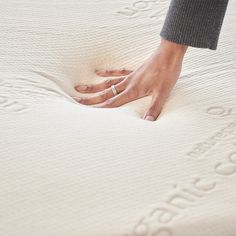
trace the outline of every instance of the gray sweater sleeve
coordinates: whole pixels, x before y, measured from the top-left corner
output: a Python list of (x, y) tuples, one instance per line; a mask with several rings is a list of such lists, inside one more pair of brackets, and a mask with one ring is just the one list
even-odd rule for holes
[(228, 3), (228, 0), (171, 0), (170, 6), (168, 10), (166, 18), (162, 29), (160, 35), (163, 38), (173, 42), (190, 46), (195, 47), (204, 48), (208, 48), (214, 50), (217, 48), (218, 41), (221, 28), (225, 14)]

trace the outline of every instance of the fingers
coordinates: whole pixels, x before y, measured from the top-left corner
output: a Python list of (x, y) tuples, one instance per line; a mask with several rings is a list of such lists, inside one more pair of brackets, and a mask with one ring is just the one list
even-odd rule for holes
[(125, 77), (119, 77), (121, 78), (110, 79), (106, 79), (105, 81), (95, 84), (87, 85), (89, 84), (83, 85), (79, 85), (75, 86), (75, 90), (76, 90), (81, 93), (95, 93), (106, 89), (111, 87), (111, 85), (114, 85), (119, 83), (125, 79)]
[(129, 74), (134, 71), (123, 69), (119, 70), (96, 70), (95, 73), (100, 76), (104, 77), (119, 76), (123, 76), (123, 77), (112, 79), (108, 79), (102, 82), (92, 85), (87, 84), (83, 84), (75, 86), (75, 90), (76, 90), (81, 93), (93, 93), (101, 91), (106, 89), (107, 88), (111, 87), (111, 85), (114, 85), (119, 83), (123, 80), (124, 80), (126, 75), (130, 75)]
[(120, 70), (96, 70), (95, 73), (100, 76), (104, 77), (117, 76), (124, 76), (128, 75), (132, 72), (134, 71), (130, 70), (122, 69)]
[[(113, 97), (114, 97), (114, 95), (111, 89), (112, 88), (108, 88), (106, 89), (97, 95), (96, 95), (92, 97), (84, 98), (78, 97), (74, 97), (75, 100), (82, 104), (87, 105), (97, 104), (98, 103), (102, 103), (107, 100)], [(119, 93), (120, 93), (124, 90), (126, 86), (126, 82), (124, 80), (119, 83), (115, 85), (117, 86), (115, 87), (119, 95)]]
[(117, 95), (111, 98), (100, 104), (96, 105), (92, 106), (94, 107), (101, 108), (111, 108), (118, 107), (122, 105), (137, 99), (138, 97), (135, 96), (130, 90), (126, 89), (124, 91)]
[(151, 121), (155, 121), (159, 115), (161, 111), (162, 107), (164, 103), (164, 98), (160, 96), (156, 95), (153, 95), (151, 103), (149, 108), (143, 118), (143, 119)]

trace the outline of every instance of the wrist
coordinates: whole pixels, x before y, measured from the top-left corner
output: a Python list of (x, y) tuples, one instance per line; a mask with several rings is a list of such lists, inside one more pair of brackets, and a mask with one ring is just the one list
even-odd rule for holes
[(187, 50), (188, 46), (169, 41), (163, 38), (162, 37), (161, 42), (159, 47), (159, 51), (169, 55), (181, 58), (183, 58)]
[(163, 37), (159, 46), (155, 52), (149, 57), (145, 63), (151, 66), (157, 67), (158, 69), (169, 70), (174, 70), (182, 66), (183, 59), (188, 47), (189, 46), (179, 44), (166, 40)]
[(161, 41), (161, 42), (158, 48), (152, 57), (151, 57), (153, 61), (154, 61), (157, 63), (161, 61), (169, 67), (175, 67), (181, 65), (183, 61), (185, 53), (186, 53), (188, 46), (179, 44), (166, 40), (162, 38)]

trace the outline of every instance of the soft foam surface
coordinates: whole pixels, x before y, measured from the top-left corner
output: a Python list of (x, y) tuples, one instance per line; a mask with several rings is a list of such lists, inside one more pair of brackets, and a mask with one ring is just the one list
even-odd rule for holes
[(94, 69), (109, 69), (120, 68), (135, 69), (156, 49), (160, 41), (159, 34), (169, 2), (164, 0), (118, 1), (107, 0), (69, 1), (2, 0), (0, 10), (0, 131), (0, 236), (7, 236), (236, 236), (236, 69), (235, 62), (236, 54), (235, 1), (230, 1), (217, 51), (198, 49), (190, 49), (186, 57), (182, 75), (164, 107), (158, 120), (152, 123), (141, 119), (149, 104), (150, 97), (143, 98), (118, 108), (110, 109), (93, 108), (76, 103), (70, 96), (77, 94), (73, 87), (78, 83), (89, 82), (93, 83), (103, 80), (94, 74)]

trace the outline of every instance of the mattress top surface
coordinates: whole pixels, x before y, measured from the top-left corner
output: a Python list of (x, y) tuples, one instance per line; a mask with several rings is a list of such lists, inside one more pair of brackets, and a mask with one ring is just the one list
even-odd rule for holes
[(156, 121), (150, 122), (141, 119), (150, 102), (149, 96), (112, 109), (93, 108), (79, 104), (70, 97), (78, 94), (73, 87), (79, 83), (95, 83), (104, 79), (94, 73), (95, 69), (114, 69), (125, 68), (133, 70), (143, 62), (158, 46), (160, 39), (159, 35), (168, 7), (169, 1), (157, 0), (128, 1), (95, 0), (81, 1), (73, 0), (61, 1), (10, 0), (1, 2), (0, 19), (0, 171), (0, 235), (13, 236), (176, 236), (236, 236), (236, 67), (235, 62), (236, 54), (235, 1), (230, 1), (224, 22), (217, 51), (189, 48), (185, 59), (181, 76)]

